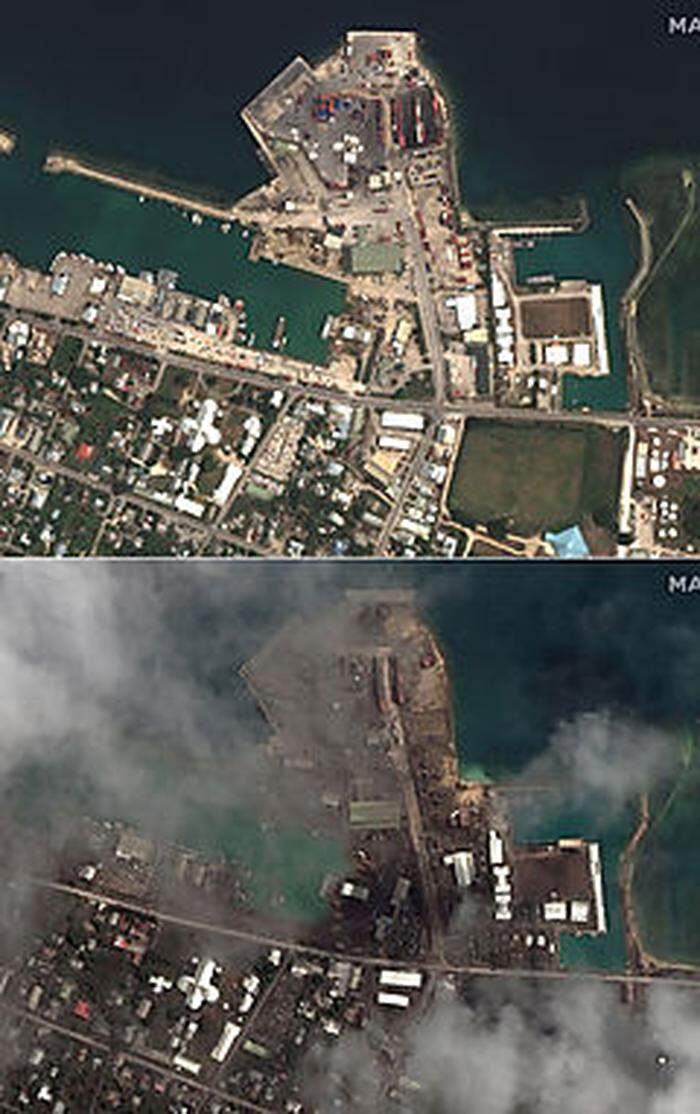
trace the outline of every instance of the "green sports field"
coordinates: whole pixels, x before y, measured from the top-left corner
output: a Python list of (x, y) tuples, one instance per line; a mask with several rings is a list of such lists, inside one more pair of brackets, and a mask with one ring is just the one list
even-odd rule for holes
[(456, 520), (468, 524), (503, 523), (516, 532), (532, 535), (548, 530), (557, 530), (579, 523), (588, 516), (605, 529), (614, 530), (624, 439), (624, 435), (595, 427), (476, 420), (468, 423), (458, 459), (448, 500), (451, 513)]

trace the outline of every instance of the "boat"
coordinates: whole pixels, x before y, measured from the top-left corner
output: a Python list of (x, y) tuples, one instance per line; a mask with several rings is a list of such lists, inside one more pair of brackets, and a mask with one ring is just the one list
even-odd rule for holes
[(419, 95), (417, 95), (415, 101), (415, 106), (414, 115), (416, 142), (419, 147), (425, 145), (426, 131), (425, 124), (422, 117), (422, 108)]
[(284, 338), (284, 332), (286, 324), (286, 319), (282, 314), (278, 318), (275, 328), (272, 343), (273, 349), (279, 349), (283, 342)]

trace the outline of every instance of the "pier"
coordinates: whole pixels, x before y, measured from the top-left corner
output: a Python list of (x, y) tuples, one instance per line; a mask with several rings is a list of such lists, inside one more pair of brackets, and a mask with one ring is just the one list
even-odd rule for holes
[(48, 173), (57, 174), (66, 173), (82, 177), (147, 198), (165, 202), (212, 219), (228, 222), (234, 219), (233, 208), (219, 205), (170, 188), (157, 185), (98, 167), (67, 153), (58, 151), (49, 153), (44, 163), (43, 170)]

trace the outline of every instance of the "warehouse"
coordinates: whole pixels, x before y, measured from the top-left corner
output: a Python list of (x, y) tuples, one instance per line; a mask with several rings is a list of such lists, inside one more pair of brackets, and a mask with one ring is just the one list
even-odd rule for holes
[(409, 430), (415, 432), (422, 432), (425, 426), (425, 418), (421, 413), (409, 412), (383, 411), (380, 420), (381, 426), (386, 429), (398, 429)]

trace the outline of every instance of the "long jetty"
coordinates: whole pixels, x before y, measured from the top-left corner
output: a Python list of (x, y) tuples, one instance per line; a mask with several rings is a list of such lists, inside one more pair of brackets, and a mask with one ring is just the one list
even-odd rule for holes
[(48, 154), (43, 167), (45, 172), (56, 174), (66, 173), (89, 179), (148, 198), (165, 202), (186, 210), (226, 222), (232, 221), (234, 217), (233, 207), (222, 206), (185, 193), (180, 193), (173, 189), (100, 168), (75, 156), (57, 150)]

